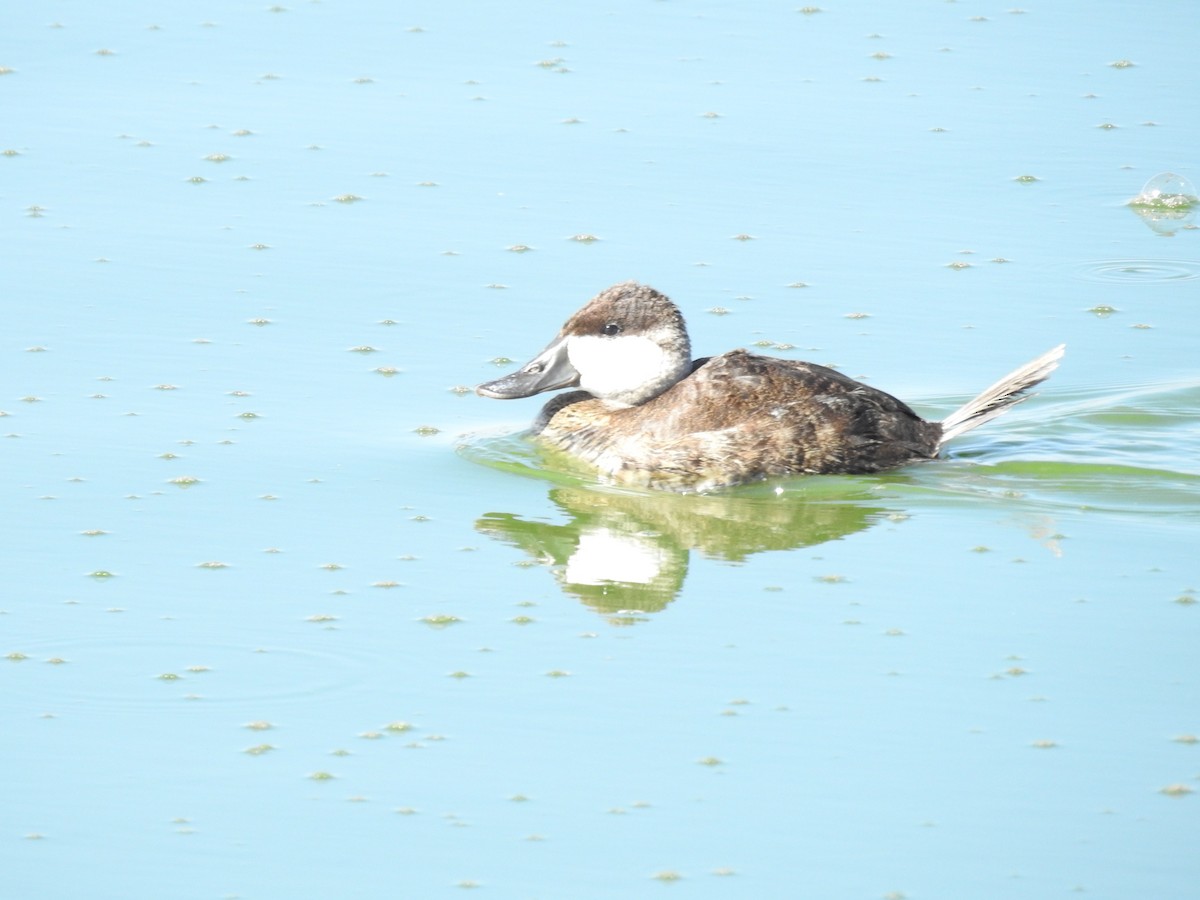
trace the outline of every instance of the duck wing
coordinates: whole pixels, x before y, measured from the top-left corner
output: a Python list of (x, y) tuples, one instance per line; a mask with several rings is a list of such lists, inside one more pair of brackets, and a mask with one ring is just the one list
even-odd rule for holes
[(734, 351), (703, 361), (692, 374), (652, 401), (623, 412), (650, 442), (665, 448), (677, 445), (724, 456), (728, 466), (733, 458), (759, 472), (757, 476), (804, 473), (861, 473), (879, 471), (917, 459), (935, 457), (941, 427), (925, 421), (900, 399), (824, 366)]

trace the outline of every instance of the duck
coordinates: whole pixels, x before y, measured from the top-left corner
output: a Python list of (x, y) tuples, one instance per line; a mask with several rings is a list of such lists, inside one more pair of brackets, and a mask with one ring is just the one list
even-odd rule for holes
[(898, 398), (823, 365), (737, 350), (694, 360), (684, 318), (676, 303), (649, 285), (628, 281), (604, 289), (568, 318), (553, 340), (538, 354), (514, 372), (475, 387), (481, 397), (508, 400), (574, 387), (546, 402), (529, 431), (535, 439), (589, 465), (607, 483), (700, 493), (776, 478), (807, 475), (872, 474), (939, 457), (946, 443), (1013, 408), (1057, 368), (1066, 348), (1061, 344), (1008, 374), (940, 421), (925, 420)]

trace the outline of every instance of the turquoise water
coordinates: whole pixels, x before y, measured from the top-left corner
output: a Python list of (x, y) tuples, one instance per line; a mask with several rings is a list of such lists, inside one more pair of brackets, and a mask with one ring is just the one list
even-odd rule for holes
[[(1197, 310), (1200, 255), (1192, 209), (1128, 206), (1148, 182), (1186, 187), (1199, 181), (1189, 4), (985, 9), (966, 3), (783, 5), (619, 0), (606, 6), (326, 3), (39, 4), (6, 11), (0, 35), (0, 197), (4, 282), (0, 419), (5, 588), (0, 604), (0, 757), (9, 780), (0, 815), (0, 865), (12, 896), (146, 898), (441, 896), (476, 887), (489, 897), (1193, 897), (1200, 873), (1194, 850), (1200, 754)], [(684, 308), (699, 355), (741, 346), (840, 366), (938, 417), (1025, 359), (1066, 341), (1067, 360), (1036, 399), (955, 443), (949, 459), (877, 477), (801, 479), (699, 498), (613, 490), (549, 461), (519, 437), (539, 401), (499, 404), (462, 391), (533, 355), (595, 291), (631, 277), (656, 285)]]

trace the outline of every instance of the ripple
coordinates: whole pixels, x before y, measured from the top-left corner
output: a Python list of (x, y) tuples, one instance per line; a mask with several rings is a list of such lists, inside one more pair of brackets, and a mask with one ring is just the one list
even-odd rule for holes
[[(348, 689), (365, 678), (365, 662), (333, 654), (297, 648), (260, 648), (221, 644), (81, 639), (64, 641), (45, 641), (22, 648), (29, 658), (21, 664), (30, 680), (24, 684), (22, 704), (31, 694), (50, 707), (80, 706), (92, 709), (157, 711), (177, 706), (180, 702), (233, 703), (297, 700)], [(62, 665), (41, 665), (41, 661), (53, 658), (63, 660)]]
[(1134, 517), (1146, 526), (1171, 525), (1194, 528), (1200, 516), (1200, 434), (1194, 426), (1194, 411), (1200, 403), (1200, 384), (1107, 385), (1039, 399), (1031, 410), (989, 430), (981, 430), (950, 449), (945, 465), (913, 469), (913, 478), (925, 491), (986, 495), (1026, 503), (1046, 509), (1106, 511)]
[(1169, 284), (1200, 278), (1200, 261), (1181, 259), (1118, 259), (1091, 261), (1079, 264), (1075, 273), (1084, 280), (1112, 284)]
[(577, 485), (595, 480), (590, 468), (581, 463), (574, 463), (563, 454), (555, 454), (529, 438), (528, 431), (516, 430), (510, 425), (505, 429), (500, 427), (461, 435), (455, 447), (459, 454), (475, 463), (503, 471), (563, 484)]

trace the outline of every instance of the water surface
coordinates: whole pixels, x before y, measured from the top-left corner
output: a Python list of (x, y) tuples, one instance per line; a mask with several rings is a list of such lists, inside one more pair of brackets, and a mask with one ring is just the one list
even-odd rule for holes
[[(1191, 897), (1200, 874), (1194, 851), (1200, 744), (1196, 542), (1200, 494), (1196, 303), (1200, 256), (1191, 212), (1128, 205), (1160, 173), (1196, 182), (1193, 50), (1187, 4), (988, 9), (962, 3), (796, 6), (623, 0), (605, 5), (306, 2), (274, 7), (208, 0), (198, 5), (49, 3), (10, 9), (0, 41), (0, 205), (5, 277), (0, 434), (6, 579), (0, 627), (6, 801), (0, 814), (0, 856), (9, 892), (46, 898), (440, 896), (476, 887), (491, 897), (1060, 897)], [(622, 492), (560, 468), (519, 437), (537, 402), (495, 404), (462, 390), (533, 354), (591, 294), (629, 277), (655, 284), (684, 308), (699, 355), (741, 346), (837, 366), (940, 416), (1024, 360), (1066, 341), (1067, 360), (1036, 399), (954, 444), (948, 459), (875, 477), (798, 479), (704, 497)]]

